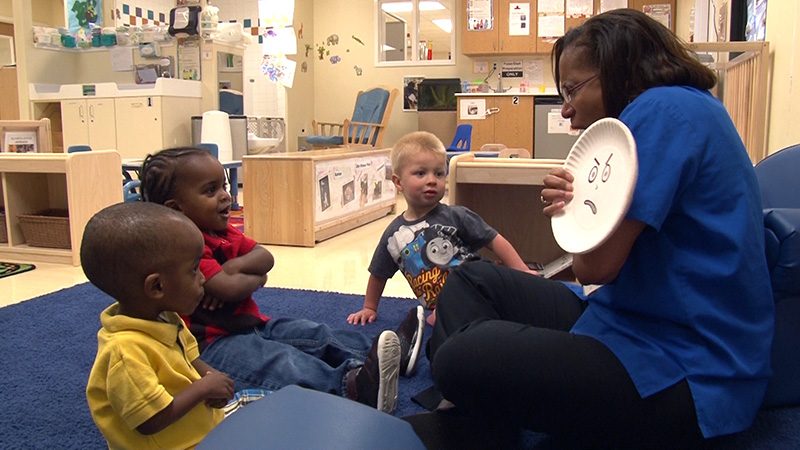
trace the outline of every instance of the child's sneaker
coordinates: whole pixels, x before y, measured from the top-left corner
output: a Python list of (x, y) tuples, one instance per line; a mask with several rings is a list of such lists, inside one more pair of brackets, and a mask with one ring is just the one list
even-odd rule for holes
[(401, 356), (400, 342), (395, 332), (386, 330), (375, 339), (363, 366), (352, 370), (346, 376), (348, 398), (354, 400), (390, 414), (394, 412), (397, 404), (398, 386), (398, 376)]
[(414, 373), (419, 356), (423, 338), (425, 319), (424, 310), (421, 305), (417, 305), (416, 307), (410, 310), (407, 316), (396, 331), (396, 333), (400, 341), (401, 351), (400, 374), (404, 376), (409, 377)]

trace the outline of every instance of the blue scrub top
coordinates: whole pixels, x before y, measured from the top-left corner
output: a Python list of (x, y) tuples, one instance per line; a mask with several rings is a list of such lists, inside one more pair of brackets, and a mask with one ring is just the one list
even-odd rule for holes
[(589, 307), (573, 328), (574, 333), (591, 336), (606, 344), (623, 363), (643, 399), (687, 378), (695, 402), (700, 428), (706, 437), (739, 432), (750, 425), (762, 401), (770, 374), (770, 354), (774, 325), (774, 306), (765, 255), (763, 219), (759, 189), (750, 159), (723, 105), (708, 92), (682, 86), (650, 88), (626, 107), (619, 118), (630, 128), (637, 144), (639, 176), (627, 218), (647, 224), (636, 241), (616, 280), (589, 295)]

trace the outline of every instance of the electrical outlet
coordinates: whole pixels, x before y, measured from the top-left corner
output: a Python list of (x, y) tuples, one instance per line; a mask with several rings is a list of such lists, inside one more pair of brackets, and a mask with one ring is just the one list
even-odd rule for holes
[(497, 62), (492, 62), (492, 70), (497, 70), (498, 66)]

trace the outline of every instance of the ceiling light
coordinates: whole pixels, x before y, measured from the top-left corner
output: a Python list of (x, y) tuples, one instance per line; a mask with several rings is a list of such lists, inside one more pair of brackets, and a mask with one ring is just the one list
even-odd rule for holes
[(431, 21), (441, 29), (447, 33), (451, 33), (452, 29), (452, 21), (449, 19), (435, 19)]

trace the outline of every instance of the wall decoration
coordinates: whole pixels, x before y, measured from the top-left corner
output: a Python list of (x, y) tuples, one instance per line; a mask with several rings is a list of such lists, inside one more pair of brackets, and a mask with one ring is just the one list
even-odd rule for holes
[(280, 84), (286, 87), (292, 88), (294, 75), (296, 67), (296, 62), (288, 59), (269, 55), (264, 55), (261, 66), (262, 73), (266, 76), (269, 81)]
[(67, 0), (66, 7), (68, 29), (71, 34), (76, 34), (80, 28), (89, 32), (94, 24), (99, 25), (103, 24), (102, 16), (103, 16), (102, 0)]
[(354, 65), (354, 69), (357, 76), (362, 76), (362, 68), (356, 65)]
[(419, 84), (424, 80), (424, 76), (405, 76), (403, 79), (403, 111), (417, 111), (418, 95), (418, 90)]
[(301, 24), (297, 34), (298, 39), (303, 39), (303, 24), (301, 21)]
[(309, 44), (305, 44), (305, 57), (308, 57), (309, 55), (310, 50), (312, 50), (312, 46)]
[(361, 45), (365, 45), (363, 41), (359, 38), (354, 35), (350, 36), (357, 42), (361, 44)]
[(318, 56), (320, 60), (323, 60), (325, 55), (330, 53), (329, 52), (324, 45), (324, 43), (322, 43), (317, 46), (317, 50)]
[(336, 64), (340, 62), (341, 62), (341, 60), (340, 56), (336, 55), (330, 57), (330, 63), (332, 64)]
[(302, 73), (306, 73), (308, 69), (308, 63), (305, 61), (303, 61), (301, 65), (301, 71)]
[(329, 46), (338, 45), (339, 42), (339, 38), (337, 34), (331, 34), (326, 40), (326, 44)]

